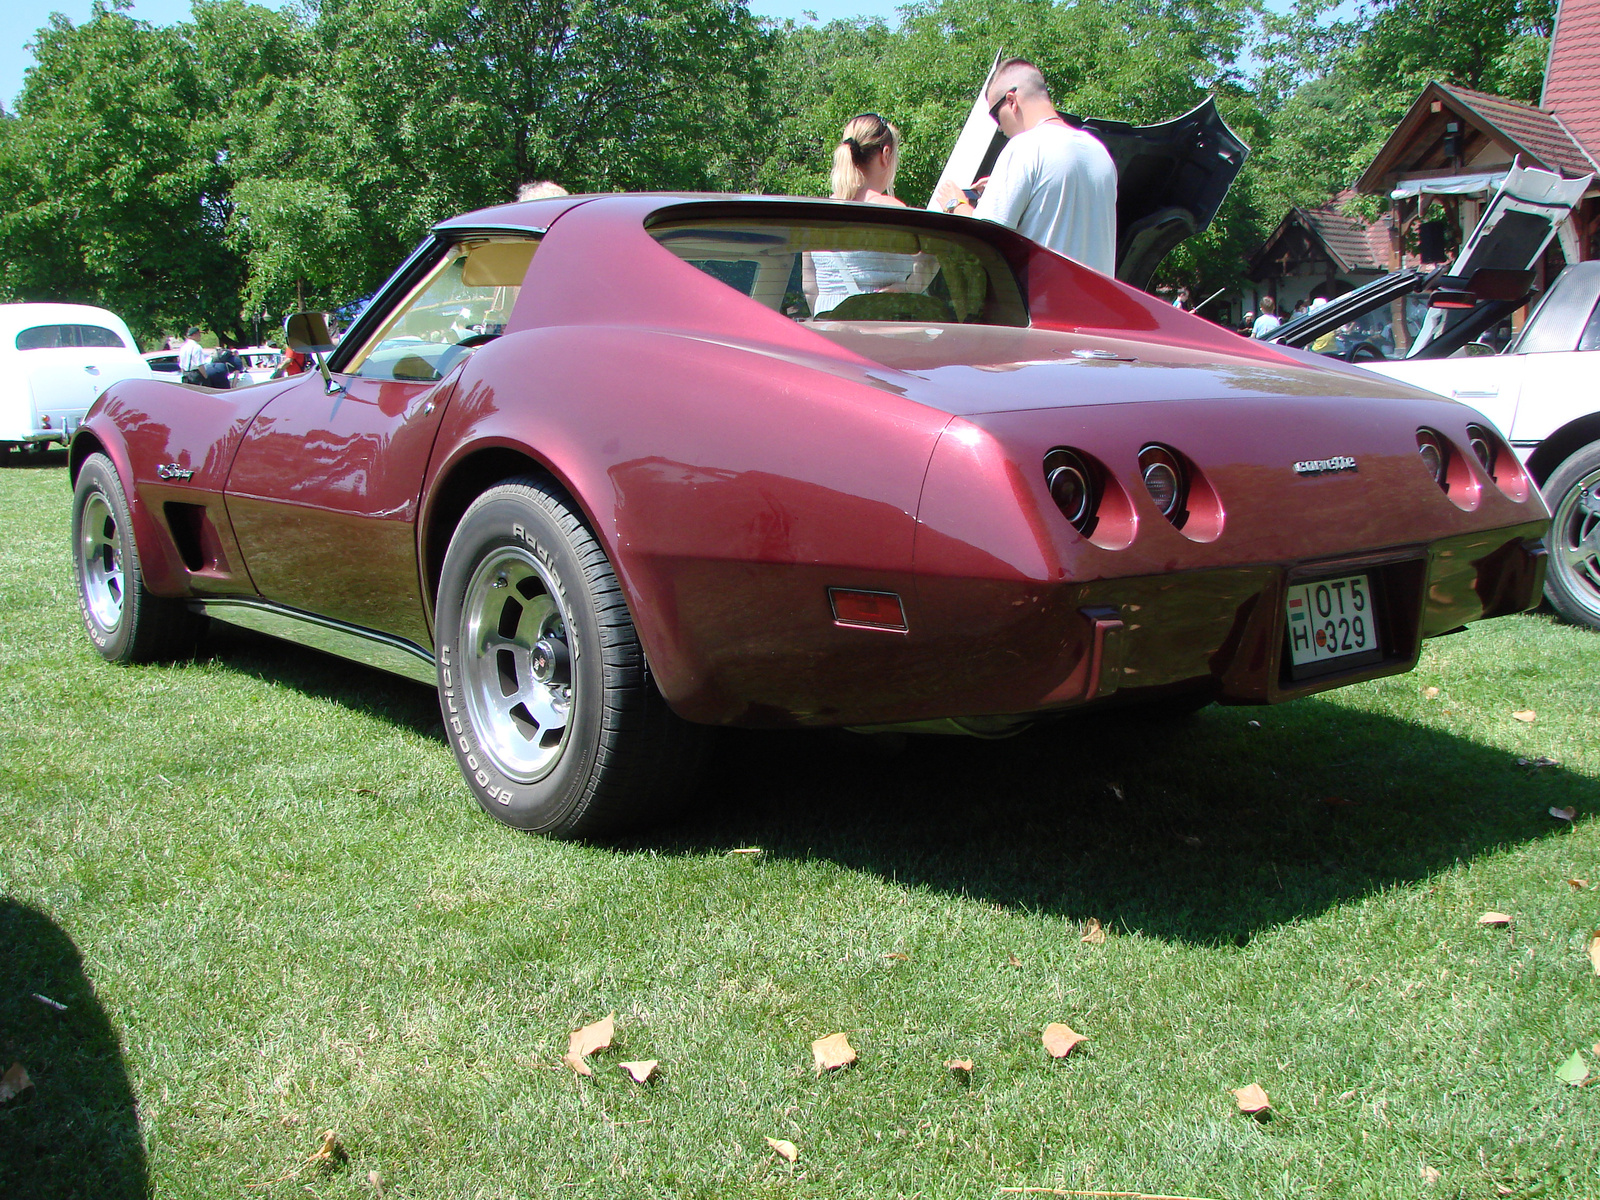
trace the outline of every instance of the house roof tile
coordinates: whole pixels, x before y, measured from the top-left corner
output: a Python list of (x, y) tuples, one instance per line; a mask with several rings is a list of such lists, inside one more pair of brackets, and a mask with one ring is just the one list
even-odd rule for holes
[(1452, 85), (1438, 84), (1441, 90), (1474, 111), (1482, 119), (1528, 152), (1539, 164), (1572, 177), (1595, 172), (1596, 164), (1553, 113), (1532, 105)]
[(1541, 106), (1555, 113), (1575, 139), (1594, 157), (1600, 158), (1600, 0), (1562, 0), (1557, 17), (1541, 102)]

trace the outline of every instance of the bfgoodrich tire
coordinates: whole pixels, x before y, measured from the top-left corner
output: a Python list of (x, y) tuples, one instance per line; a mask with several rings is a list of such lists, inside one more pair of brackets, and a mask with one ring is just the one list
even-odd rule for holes
[(95, 649), (109, 661), (129, 663), (168, 661), (191, 655), (205, 631), (208, 620), (189, 611), (184, 600), (152, 595), (144, 585), (128, 500), (112, 462), (99, 452), (85, 459), (75, 483), (72, 516), (73, 557), (81, 615)]
[(1573, 623), (1600, 630), (1600, 441), (1583, 447), (1559, 465), (1541, 489), (1553, 513), (1549, 549), (1550, 557), (1546, 580), (1546, 596), (1559, 614)]
[(542, 480), (526, 477), (489, 489), (470, 506), (454, 532), (443, 565), (435, 622), (440, 701), (448, 738), (469, 786), (487, 813), (512, 827), (562, 837), (600, 837), (647, 823), (669, 812), (692, 778), (706, 732), (672, 714), (654, 685), (618, 583), (606, 555), (566, 497)]

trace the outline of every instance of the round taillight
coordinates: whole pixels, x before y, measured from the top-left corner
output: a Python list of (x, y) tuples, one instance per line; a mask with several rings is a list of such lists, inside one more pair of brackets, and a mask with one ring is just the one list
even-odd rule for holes
[(1497, 440), (1479, 425), (1469, 425), (1467, 429), (1470, 447), (1487, 474), (1492, 478), (1494, 477), (1497, 457)]
[(1071, 465), (1061, 465), (1051, 471), (1048, 481), (1052, 497), (1068, 520), (1077, 525), (1086, 514), (1089, 496), (1088, 481), (1078, 468)]
[(1185, 487), (1185, 479), (1182, 464), (1176, 453), (1165, 446), (1150, 443), (1140, 451), (1139, 464), (1142, 479), (1154, 504), (1164, 517), (1176, 524), (1182, 519)]
[(1439, 487), (1444, 490), (1448, 490), (1448, 452), (1445, 443), (1440, 435), (1429, 429), (1420, 429), (1417, 433), (1417, 441), (1419, 454), (1424, 466)]
[(1097, 500), (1094, 477), (1084, 458), (1070, 449), (1056, 447), (1045, 456), (1044, 467), (1046, 482), (1054, 502), (1072, 525), (1087, 536), (1093, 530)]

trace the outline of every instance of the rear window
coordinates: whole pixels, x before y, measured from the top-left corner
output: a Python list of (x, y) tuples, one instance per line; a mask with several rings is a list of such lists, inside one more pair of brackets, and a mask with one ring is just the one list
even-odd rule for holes
[(15, 344), (18, 350), (28, 350), (48, 348), (126, 348), (126, 344), (119, 334), (105, 327), (82, 324), (51, 324), (31, 327), (18, 333)]
[(864, 321), (1028, 326), (1028, 315), (1016, 277), (1000, 254), (980, 238), (884, 223), (792, 222), (753, 219), (666, 223), (649, 231), (666, 248), (704, 272), (771, 309), (801, 321)]

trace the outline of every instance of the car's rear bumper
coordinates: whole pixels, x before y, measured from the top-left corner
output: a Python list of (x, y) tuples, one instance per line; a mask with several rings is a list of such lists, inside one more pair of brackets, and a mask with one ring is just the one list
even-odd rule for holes
[[(1010, 719), (1198, 693), (1228, 704), (1270, 704), (1413, 669), (1425, 639), (1458, 630), (1476, 620), (1530, 609), (1540, 598), (1545, 566), (1543, 520), (1360, 555), (1286, 563), (1246, 565), (1083, 582), (920, 577), (906, 599), (907, 629), (894, 631), (832, 626), (828, 638), (767, 642), (759, 655), (719, 654), (697, 694), (672, 698), (679, 711), (693, 719), (747, 726), (843, 725), (884, 727), (966, 717), (974, 730), (1005, 729)], [(1292, 583), (1367, 574), (1377, 599), (1379, 656), (1345, 668), (1334, 661), (1315, 674), (1292, 665), (1287, 647), (1285, 599)]]

